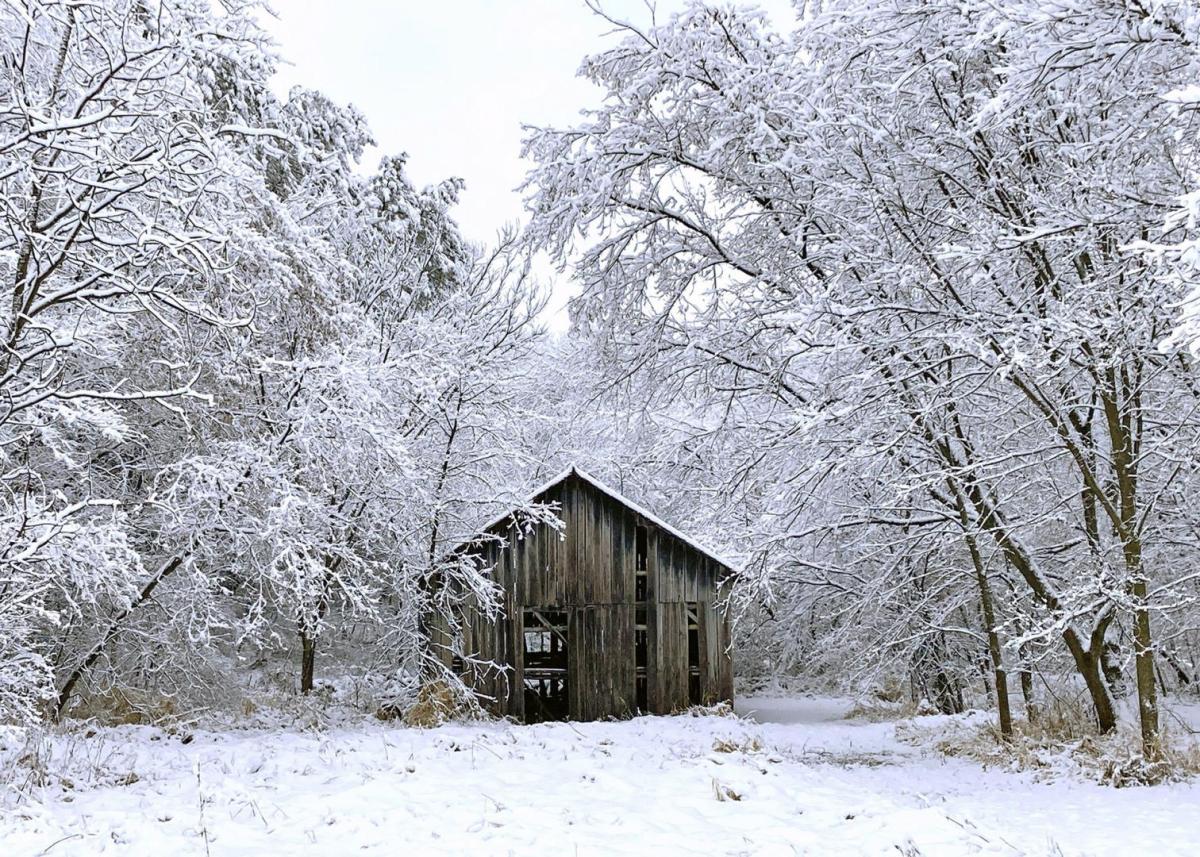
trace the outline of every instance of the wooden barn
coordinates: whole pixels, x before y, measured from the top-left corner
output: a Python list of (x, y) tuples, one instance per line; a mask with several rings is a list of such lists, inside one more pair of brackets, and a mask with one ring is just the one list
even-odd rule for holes
[(589, 720), (645, 713), (669, 713), (691, 705), (733, 700), (729, 621), (718, 607), (718, 587), (734, 571), (729, 564), (593, 477), (573, 467), (536, 491), (530, 501), (555, 504), (564, 526), (560, 531), (544, 524), (524, 533), (507, 514), (458, 549), (479, 555), (503, 590), (503, 617), (492, 622), (474, 611), (463, 617), (461, 650), (502, 667), (464, 676), (497, 713), (529, 722), (548, 720)]

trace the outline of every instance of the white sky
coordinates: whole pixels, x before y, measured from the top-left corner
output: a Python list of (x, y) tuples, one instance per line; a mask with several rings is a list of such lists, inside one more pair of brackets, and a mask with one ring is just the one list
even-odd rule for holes
[[(582, 0), (272, 0), (278, 19), (266, 21), (286, 62), (275, 81), (283, 93), (296, 83), (322, 91), (337, 101), (355, 104), (366, 116), (379, 147), (366, 155), (365, 166), (371, 170), (382, 153), (408, 152), (408, 173), (419, 186), (457, 175), (467, 184), (455, 216), (469, 239), (489, 243), (504, 224), (523, 220), (522, 200), (516, 190), (527, 167), (519, 156), (522, 124), (571, 124), (580, 109), (599, 100), (596, 89), (574, 75), (584, 56), (614, 44), (610, 24), (592, 13)], [(613, 17), (649, 22), (650, 13), (644, 0), (604, 0), (603, 6)], [(556, 283), (546, 320), (553, 329), (565, 328), (566, 285)], [(759, 0), (778, 22), (789, 20), (789, 0)], [(657, 0), (660, 21), (684, 5), (684, 0)]]

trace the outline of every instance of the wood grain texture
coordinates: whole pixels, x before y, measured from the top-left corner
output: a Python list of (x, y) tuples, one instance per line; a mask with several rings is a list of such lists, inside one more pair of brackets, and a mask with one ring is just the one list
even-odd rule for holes
[(648, 630), (647, 684), (649, 710), (666, 714), (688, 706), (688, 602), (697, 604), (699, 615), (701, 689), (704, 702), (732, 701), (732, 665), (729, 620), (718, 607), (718, 585), (732, 570), (583, 479), (570, 475), (531, 499), (558, 504), (563, 531), (544, 526), (523, 533), (508, 519), (485, 532), (505, 539), (505, 544), (474, 542), (459, 549), (479, 554), (504, 592), (504, 616), (492, 622), (468, 608), (464, 620), (463, 644), (471, 655), (503, 665), (507, 674), (472, 675), (465, 677), (497, 714), (524, 719), (523, 680), (524, 612), (531, 609), (560, 610), (568, 614), (568, 695), (571, 720), (588, 720), (628, 716), (636, 712), (635, 617), (637, 527), (647, 528), (646, 610)]

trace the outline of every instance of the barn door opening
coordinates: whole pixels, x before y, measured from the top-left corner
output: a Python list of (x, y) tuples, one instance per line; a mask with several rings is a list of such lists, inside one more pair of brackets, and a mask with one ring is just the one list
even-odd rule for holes
[(566, 720), (569, 714), (568, 689), (568, 624), (566, 612), (534, 609), (526, 609), (523, 614), (524, 680), (525, 721), (529, 723)]
[(688, 693), (690, 705), (699, 705), (703, 703), (701, 684), (701, 665), (700, 654), (702, 642), (700, 631), (700, 605), (695, 602), (688, 602), (686, 607), (688, 642)]

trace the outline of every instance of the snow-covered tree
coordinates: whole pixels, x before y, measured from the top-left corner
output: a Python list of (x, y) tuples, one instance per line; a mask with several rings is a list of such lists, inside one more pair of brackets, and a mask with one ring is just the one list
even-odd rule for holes
[(605, 102), (575, 127), (530, 131), (531, 242), (575, 264), (584, 290), (579, 315), (605, 327), (624, 371), (657, 372), (682, 396), (704, 396), (736, 440), (722, 499), (761, 516), (738, 535), (751, 558), (744, 591), (770, 597), (788, 580), (801, 592), (841, 591), (853, 609), (874, 608), (881, 623), (874, 646), (936, 664), (921, 648), (958, 635), (1004, 680), (1003, 651), (1056, 637), (1088, 691), (1101, 729), (1116, 725), (1105, 665), (1114, 652), (1132, 652), (1146, 756), (1158, 754), (1153, 621), (1193, 597), (1177, 562), (1192, 517), (1184, 498), (1194, 479), (1194, 366), (1158, 350), (1175, 285), (1133, 249), (1184, 189), (1161, 89), (1192, 62), (1169, 10), (1098, 2), (941, 5), (899, 0), (887, 3), (838, 2), (807, 13), (790, 36), (773, 33), (760, 13), (698, 5), (650, 30), (613, 21), (628, 34), (619, 46), (586, 60), (582, 72), (605, 90)]

